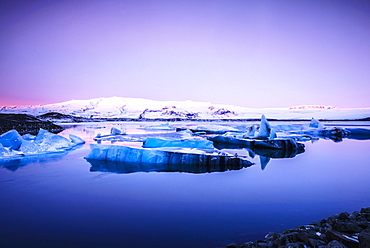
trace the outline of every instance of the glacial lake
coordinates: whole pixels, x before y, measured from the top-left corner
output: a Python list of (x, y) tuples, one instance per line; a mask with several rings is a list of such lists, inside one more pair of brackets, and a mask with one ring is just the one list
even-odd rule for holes
[[(140, 123), (89, 123), (74, 125), (62, 125), (67, 129), (61, 135), (75, 134), (86, 140), (87, 144), (69, 152), (46, 155), (6, 163), (0, 162), (0, 242), (3, 247), (221, 247), (234, 242), (238, 244), (263, 238), (269, 232), (278, 232), (316, 221), (344, 211), (351, 212), (370, 206), (370, 140), (360, 140), (344, 139), (340, 142), (335, 142), (329, 139), (302, 142), (305, 146), (305, 152), (297, 155), (293, 158), (272, 158), (263, 170), (258, 155), (249, 159), (255, 165), (238, 170), (208, 173), (170, 172), (135, 172), (125, 173), (121, 170), (95, 170), (84, 158), (90, 151), (89, 144), (96, 143), (93, 139), (98, 133), (108, 134), (112, 126), (128, 132), (147, 133), (138, 127), (154, 124), (142, 122)], [(249, 125), (249, 123), (169, 123), (174, 126), (195, 125), (202, 126), (219, 124), (230, 125)], [(354, 127), (370, 128), (369, 122), (355, 123), (349, 124), (366, 125)]]

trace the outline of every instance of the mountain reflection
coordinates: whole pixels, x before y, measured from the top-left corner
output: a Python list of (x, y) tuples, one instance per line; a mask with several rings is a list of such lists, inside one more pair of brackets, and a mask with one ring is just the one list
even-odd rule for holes
[(204, 173), (221, 172), (233, 170), (238, 170), (249, 167), (253, 164), (252, 163), (248, 164), (227, 164), (210, 165), (182, 164), (165, 164), (157, 163), (159, 164), (149, 163), (131, 163), (114, 161), (98, 160), (92, 160), (86, 159), (91, 165), (90, 172), (109, 172), (121, 174), (125, 174), (139, 172), (173, 172), (196, 173)]

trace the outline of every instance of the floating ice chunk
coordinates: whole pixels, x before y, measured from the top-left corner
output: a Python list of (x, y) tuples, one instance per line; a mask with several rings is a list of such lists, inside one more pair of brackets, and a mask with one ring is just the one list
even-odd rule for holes
[(75, 135), (71, 134), (69, 134), (69, 137), (74, 145), (84, 144), (85, 142), (83, 139)]
[(4, 147), (8, 147), (14, 150), (16, 150), (21, 146), (22, 142), (22, 138), (19, 133), (15, 130), (14, 129), (9, 131), (8, 131), (0, 136), (0, 142)]
[(323, 129), (325, 127), (324, 124), (320, 123), (319, 120), (312, 118), (309, 125), (310, 128), (314, 128)]
[(213, 142), (203, 139), (193, 139), (183, 140), (155, 138), (147, 138), (145, 142), (143, 143), (143, 147), (147, 148), (166, 147), (186, 147), (191, 148), (210, 149), (214, 149)]
[(118, 129), (114, 127), (112, 127), (110, 133), (112, 135), (118, 135), (122, 134), (121, 130)]
[(165, 130), (172, 131), (176, 129), (175, 127), (169, 125), (169, 123), (162, 123), (164, 124), (154, 125), (148, 125), (143, 127), (139, 127), (139, 129), (150, 130), (161, 130), (159, 131)]

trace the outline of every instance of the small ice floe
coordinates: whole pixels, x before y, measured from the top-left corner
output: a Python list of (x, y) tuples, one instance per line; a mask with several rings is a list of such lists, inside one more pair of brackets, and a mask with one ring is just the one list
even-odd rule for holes
[(169, 123), (162, 123), (164, 124), (152, 125), (148, 125), (143, 127), (139, 127), (139, 129), (149, 130), (154, 131), (174, 131), (176, 128), (172, 126), (169, 125)]
[(112, 127), (110, 133), (112, 135), (121, 135), (126, 133), (122, 133), (122, 131), (114, 127)]
[(185, 147), (190, 148), (209, 149), (214, 149), (213, 142), (209, 141), (210, 140), (195, 138), (182, 140), (176, 139), (153, 138), (152, 138), (148, 138), (144, 141), (143, 146), (144, 148), (148, 148), (167, 147)]
[(68, 139), (60, 135), (55, 134), (50, 132), (43, 129), (40, 129), (39, 133), (35, 137), (27, 136), (23, 137), (15, 130), (11, 130), (1, 135), (0, 136), (0, 159), (7, 158), (5, 159), (20, 157), (18, 156), (34, 155), (47, 153), (54, 152), (58, 152), (70, 150), (78, 145), (85, 143), (85, 141), (77, 136), (71, 134)]
[(241, 132), (240, 130), (229, 126), (217, 125), (210, 125), (208, 126), (199, 126), (190, 128), (188, 129), (194, 133), (215, 134), (223, 134), (229, 132)]
[(97, 135), (94, 139), (94, 140), (99, 142), (103, 140), (110, 141), (117, 141), (121, 140), (121, 137), (126, 135), (126, 133), (114, 127), (112, 127), (110, 131), (110, 134), (106, 135), (101, 135), (99, 132)]

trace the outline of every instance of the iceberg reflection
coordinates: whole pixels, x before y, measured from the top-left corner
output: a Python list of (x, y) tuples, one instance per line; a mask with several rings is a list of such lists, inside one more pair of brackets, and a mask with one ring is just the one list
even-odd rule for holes
[(237, 163), (233, 164), (221, 164), (215, 165), (207, 164), (203, 165), (191, 164), (162, 164), (144, 163), (124, 162), (116, 161), (98, 160), (94, 160), (86, 159), (91, 165), (90, 172), (108, 172), (121, 174), (125, 174), (139, 172), (173, 172), (196, 173), (202, 173), (223, 172), (233, 170), (238, 170), (249, 167), (253, 164), (241, 164)]

